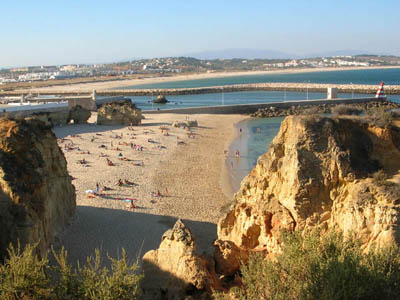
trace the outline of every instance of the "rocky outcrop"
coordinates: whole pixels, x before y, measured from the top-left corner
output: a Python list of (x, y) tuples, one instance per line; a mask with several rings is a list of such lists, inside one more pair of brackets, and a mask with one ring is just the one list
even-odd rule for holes
[[(334, 104), (328, 103), (326, 104), (321, 104), (315, 105), (311, 104), (307, 105), (294, 105), (290, 107), (280, 107), (272, 106), (258, 110), (250, 115), (253, 117), (282, 117), (292, 115), (313, 114), (311, 113), (317, 114), (315, 113), (321, 114), (336, 113), (335, 108), (339, 106), (344, 106), (343, 104)], [(382, 107), (386, 109), (396, 109), (400, 108), (400, 104), (389, 101), (380, 100), (371, 102), (363, 103), (346, 104), (345, 106), (349, 109), (357, 110), (362, 111), (367, 111), (373, 108)]]
[(10, 242), (16, 244), (19, 239), (22, 246), (28, 243), (38, 243), (38, 249), (44, 253), (55, 234), (61, 231), (67, 224), (76, 211), (75, 190), (67, 170), (67, 163), (64, 155), (57, 144), (56, 138), (48, 126), (41, 122), (36, 120), (27, 121), (23, 120), (18, 121), (6, 119), (0, 119), (0, 253), (0, 261), (4, 254)]
[(195, 293), (210, 292), (212, 288), (216, 289), (220, 288), (220, 284), (217, 280), (212, 259), (196, 255), (196, 245), (191, 232), (183, 223), (180, 219), (175, 224), (173, 228), (165, 232), (160, 245), (158, 249), (147, 252), (143, 257), (143, 269), (145, 277), (142, 286), (144, 299), (184, 299), (186, 295)]
[(98, 110), (97, 119), (97, 124), (102, 125), (137, 125), (141, 123), (142, 116), (141, 115), (141, 110), (133, 103), (129, 99), (124, 101), (115, 101), (103, 104)]
[[(362, 249), (367, 251), (374, 246), (381, 246), (400, 242), (400, 192), (399, 185), (395, 183), (400, 169), (400, 129), (392, 126), (383, 128), (372, 125), (358, 117), (349, 117), (333, 118), (314, 116), (291, 117), (283, 121), (279, 132), (272, 142), (268, 152), (259, 158), (256, 166), (242, 182), (241, 187), (234, 197), (234, 201), (230, 209), (218, 224), (218, 238), (215, 255), (217, 270), (230, 274), (236, 270), (225, 267), (238, 256), (245, 257), (244, 251), (263, 251), (272, 255), (280, 252), (280, 230), (319, 230), (323, 233), (329, 230), (340, 230), (346, 235), (354, 233), (360, 239)], [(381, 177), (386, 173), (390, 180)], [(231, 244), (226, 248), (226, 240)]]
[(87, 109), (86, 109), (79, 105), (74, 105), (70, 110), (69, 115), (69, 119), (72, 120), (73, 120), (74, 124), (80, 124), (87, 123), (87, 122), (91, 115), (91, 112)]
[(49, 112), (36, 112), (31, 115), (31, 116), (27, 117), (28, 120), (32, 120), (32, 119), (41, 121), (45, 123), (47, 125), (52, 127), (61, 125), (65, 125), (69, 123), (70, 119), (70, 112), (66, 110), (65, 111)]
[(189, 127), (197, 127), (198, 125), (198, 124), (197, 120), (186, 120), (184, 121), (174, 121), (172, 125), (174, 127), (179, 127), (184, 128)]

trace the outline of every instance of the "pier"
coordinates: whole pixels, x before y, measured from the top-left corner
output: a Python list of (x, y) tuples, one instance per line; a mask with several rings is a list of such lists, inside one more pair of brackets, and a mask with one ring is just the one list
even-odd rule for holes
[[(341, 84), (296, 83), (258, 83), (256, 84), (242, 84), (218, 86), (193, 88), (161, 89), (99, 89), (95, 91), (98, 96), (139, 96), (164, 95), (180, 95), (205, 94), (227, 92), (256, 91), (273, 91), (326, 92), (328, 88), (337, 88), (339, 93), (375, 94), (379, 85)], [(61, 89), (47, 89), (49, 90), (39, 89), (4, 91), (0, 91), (0, 96), (18, 96), (31, 94), (32, 95), (49, 95), (72, 96), (79, 96), (92, 94), (92, 90), (65, 90)], [(390, 95), (396, 95), (400, 94), (400, 85), (385, 85), (385, 94)]]

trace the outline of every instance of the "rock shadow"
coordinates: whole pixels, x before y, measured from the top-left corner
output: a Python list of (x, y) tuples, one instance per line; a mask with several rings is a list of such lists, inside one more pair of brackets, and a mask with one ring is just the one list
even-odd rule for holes
[[(74, 265), (78, 260), (81, 264), (86, 262), (86, 257), (94, 255), (95, 249), (100, 249), (105, 265), (108, 265), (107, 254), (115, 258), (121, 257), (121, 249), (123, 248), (127, 251), (128, 259), (132, 262), (138, 260), (141, 264), (141, 259), (147, 251), (158, 248), (163, 234), (172, 227), (178, 218), (169, 216), (147, 214), (142, 212), (84, 206), (77, 206), (76, 216), (74, 220), (64, 232), (58, 235), (54, 244), (55, 251), (64, 247), (68, 252), (68, 260)], [(217, 225), (213, 223), (181, 219), (193, 233), (197, 246), (197, 252), (200, 254), (204, 252), (212, 253), (212, 243), (217, 237)]]

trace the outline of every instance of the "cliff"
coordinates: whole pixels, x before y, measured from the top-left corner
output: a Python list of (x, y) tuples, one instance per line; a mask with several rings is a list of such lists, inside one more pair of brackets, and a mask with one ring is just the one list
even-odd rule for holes
[(1, 260), (10, 242), (15, 243), (20, 240), (22, 246), (26, 244), (39, 242), (38, 248), (42, 253), (46, 250), (54, 235), (65, 227), (75, 212), (75, 188), (71, 183), (71, 179), (68, 173), (66, 159), (57, 144), (56, 137), (44, 123), (36, 120), (25, 121), (19, 120), (0, 119), (0, 255)]
[(400, 129), (396, 127), (381, 128), (370, 124), (362, 118), (349, 117), (334, 118), (311, 116), (290, 116), (283, 121), (279, 132), (272, 142), (268, 152), (259, 158), (256, 166), (242, 182), (241, 187), (234, 197), (234, 201), (230, 209), (218, 224), (218, 239), (215, 243), (215, 258), (218, 271), (229, 275), (236, 271), (239, 264), (234, 262), (240, 257), (245, 260), (249, 251), (262, 251), (273, 256), (280, 251), (280, 230), (320, 230), (324, 232), (330, 230), (340, 230), (346, 235), (354, 233), (361, 241), (361, 247), (366, 251), (374, 246), (381, 246), (400, 241), (399, 223), (400, 219), (400, 189), (396, 182), (400, 166)]

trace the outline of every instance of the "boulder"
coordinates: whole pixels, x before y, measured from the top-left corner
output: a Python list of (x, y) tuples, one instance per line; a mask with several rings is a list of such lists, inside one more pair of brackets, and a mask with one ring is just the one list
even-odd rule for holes
[[(215, 244), (216, 269), (231, 274), (235, 268), (226, 268), (226, 265), (235, 260), (232, 253), (240, 258), (244, 255), (243, 250), (252, 251), (264, 250), (269, 256), (280, 252), (280, 234), (281, 230), (292, 231), (303, 231), (318, 230), (322, 233), (332, 230), (340, 230), (346, 236), (354, 233), (360, 239), (362, 249), (366, 252), (373, 247), (378, 247), (400, 242), (400, 192), (399, 185), (387, 180), (375, 180), (372, 175), (380, 170), (393, 180), (399, 175), (400, 165), (400, 129), (396, 127), (380, 128), (370, 124), (361, 117), (342, 117), (332, 118), (311, 115), (288, 117), (283, 121), (279, 132), (270, 145), (268, 152), (259, 158), (256, 166), (242, 182), (239, 191), (235, 194), (233, 204), (230, 209), (218, 222), (218, 240)], [(226, 251), (226, 240), (233, 244)], [(238, 267), (237, 263), (230, 264)]]
[(76, 203), (75, 189), (67, 170), (67, 163), (63, 153), (57, 144), (56, 137), (48, 126), (37, 120), (20, 120), (0, 119), (0, 255), (0, 261), (4, 256), (9, 243), (17, 244), (18, 239), (23, 247), (28, 243), (38, 243), (38, 249), (42, 254), (46, 251), (49, 244), (57, 233), (63, 230), (75, 213)]
[(79, 105), (74, 105), (70, 110), (69, 115), (69, 119), (74, 121), (74, 124), (80, 124), (87, 123), (87, 122), (91, 115), (91, 112), (87, 109), (86, 109)]
[(139, 125), (142, 119), (141, 110), (133, 103), (129, 100), (122, 101), (115, 101), (103, 104), (98, 110), (97, 117), (97, 124), (102, 125)]
[(184, 121), (174, 121), (172, 125), (174, 127), (184, 127), (182, 128), (191, 127), (197, 127), (198, 125), (198, 124), (197, 120), (186, 120)]
[(144, 299), (184, 299), (186, 295), (200, 292), (211, 292), (211, 288), (220, 289), (220, 283), (217, 281), (212, 258), (207, 258), (196, 254), (196, 245), (191, 232), (180, 219), (175, 224), (173, 228), (165, 232), (160, 245), (158, 249), (147, 252), (143, 257), (143, 269), (145, 277), (142, 285), (143, 295)]

